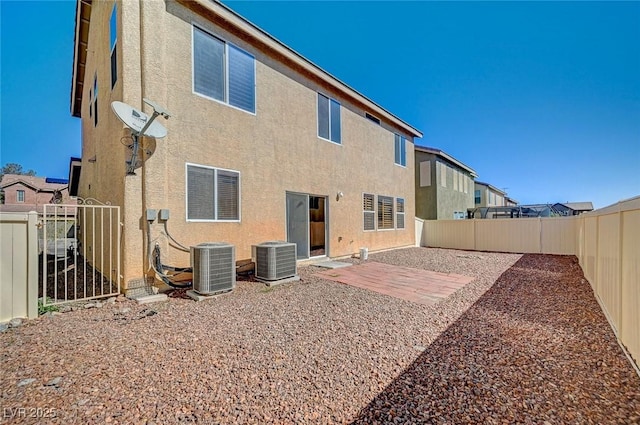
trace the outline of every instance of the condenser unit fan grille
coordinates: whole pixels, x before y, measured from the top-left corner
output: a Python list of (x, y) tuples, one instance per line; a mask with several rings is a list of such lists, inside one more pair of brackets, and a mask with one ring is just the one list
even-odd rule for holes
[(192, 247), (193, 257), (193, 289), (197, 292), (205, 295), (232, 290), (235, 286), (235, 254), (233, 245), (217, 243), (208, 243)]
[(267, 242), (255, 246), (256, 258), (256, 277), (267, 280), (277, 280), (295, 276), (297, 272), (296, 265), (296, 246), (294, 243), (278, 242)]

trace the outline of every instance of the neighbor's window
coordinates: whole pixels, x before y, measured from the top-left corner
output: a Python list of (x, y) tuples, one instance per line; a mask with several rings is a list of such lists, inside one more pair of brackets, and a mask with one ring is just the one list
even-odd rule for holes
[(202, 221), (240, 221), (240, 173), (236, 171), (220, 169), (203, 166), (187, 164), (187, 220)]
[(378, 196), (378, 229), (394, 229), (393, 206), (394, 198), (385, 196)]
[(318, 136), (339, 144), (341, 143), (341, 117), (340, 104), (335, 100), (318, 93), (317, 103), (318, 123)]
[(368, 231), (375, 230), (375, 212), (374, 195), (365, 193), (363, 196), (363, 230)]
[(443, 163), (439, 163), (440, 165), (441, 177), (440, 175), (441, 185), (443, 187), (447, 187), (447, 169), (448, 167)]
[(116, 54), (117, 32), (117, 4), (114, 4), (111, 15), (110, 20), (110, 50), (111, 72), (111, 88), (114, 87), (117, 80), (117, 59)]
[(252, 55), (194, 26), (193, 31), (193, 90), (197, 93), (255, 114), (255, 60)]
[(405, 227), (405, 218), (404, 199), (402, 198), (396, 198), (396, 228), (399, 229), (404, 229)]
[(21, 202), (21, 203), (25, 202), (25, 191), (23, 190), (17, 190), (17, 202)]
[(422, 161), (419, 166), (420, 178), (420, 187), (432, 186), (431, 185), (431, 162), (429, 161)]
[(402, 136), (395, 134), (395, 163), (402, 166), (406, 166), (406, 139)]
[(480, 204), (481, 202), (481, 190), (475, 190), (475, 204)]

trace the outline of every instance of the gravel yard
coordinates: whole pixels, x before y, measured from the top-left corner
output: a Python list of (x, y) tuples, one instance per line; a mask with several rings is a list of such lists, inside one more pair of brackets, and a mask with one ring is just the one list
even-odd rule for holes
[(492, 423), (638, 423), (640, 414), (640, 380), (626, 360), (573, 257), (481, 253), (439, 249), (411, 248), (369, 255), (371, 261), (476, 277), (474, 281), (434, 306), (420, 305), (316, 277), (319, 267), (300, 267), (302, 281), (269, 288), (257, 282), (239, 281), (235, 292), (201, 303), (175, 296), (167, 302), (145, 306), (128, 301), (37, 319), (0, 334), (0, 403), (6, 423), (114, 424), (235, 423)]

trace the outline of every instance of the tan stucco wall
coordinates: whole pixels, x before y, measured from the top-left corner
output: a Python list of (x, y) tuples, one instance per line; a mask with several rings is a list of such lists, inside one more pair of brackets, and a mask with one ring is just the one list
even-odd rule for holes
[[(121, 22), (123, 4), (118, 2), (117, 14), (118, 34), (117, 38), (118, 72), (118, 79), (114, 87), (111, 87), (109, 22), (114, 2), (110, 1), (92, 2), (91, 11), (91, 20), (88, 43), (81, 113), (82, 119), (82, 166), (78, 190), (78, 197), (91, 203), (109, 204), (121, 207), (121, 220), (138, 220), (139, 214), (132, 215), (125, 202), (125, 161), (130, 152), (120, 140), (128, 133), (113, 113), (110, 105), (112, 101), (123, 99), (122, 27)], [(98, 82), (98, 125), (94, 127), (94, 120), (90, 113), (90, 94), (96, 74)], [(101, 248), (92, 246), (93, 238), (88, 235), (84, 247), (86, 256), (92, 256), (93, 252)], [(122, 257), (124, 268), (130, 256)], [(124, 2), (127, 7), (133, 6), (136, 2)], [(117, 252), (112, 252), (114, 264), (117, 257)], [(123, 238), (121, 246), (127, 247), (126, 239)]]
[[(414, 244), (414, 144), (407, 142), (407, 168), (394, 165), (394, 133), (364, 118), (364, 113), (346, 99), (293, 71), (250, 45), (173, 2), (123, 2), (121, 14), (125, 35), (120, 79), (109, 98), (102, 89), (102, 117), (109, 122), (96, 131), (88, 118), (88, 85), (94, 80), (92, 71), (87, 75), (83, 107), (85, 143), (83, 147), (83, 190), (89, 180), (109, 187), (100, 190), (100, 195), (114, 199), (124, 206), (123, 259), (124, 281), (142, 276), (145, 270), (144, 233), (141, 219), (146, 208), (170, 208), (171, 216), (168, 225), (172, 235), (186, 246), (208, 241), (224, 241), (236, 245), (236, 259), (250, 258), (252, 244), (275, 239), (286, 239), (285, 196), (288, 191), (328, 196), (328, 254), (333, 257), (356, 253), (361, 246), (375, 250)], [(256, 57), (256, 114), (251, 114), (192, 93), (191, 44), (192, 20), (224, 39), (246, 50)], [(235, 170), (241, 172), (241, 223), (195, 223), (186, 221), (185, 163), (190, 163)], [(147, 96), (173, 113), (169, 121), (161, 120), (168, 130), (168, 137), (156, 141), (152, 154), (135, 176), (124, 176), (124, 148), (119, 142), (123, 128), (107, 108), (110, 100), (122, 100), (151, 113), (140, 101)], [(368, 232), (362, 230), (362, 192), (405, 198), (405, 229)], [(342, 145), (333, 144), (317, 137), (316, 89), (341, 101)], [(92, 16), (92, 33), (102, 30), (100, 65), (104, 69), (105, 89), (108, 81), (108, 19), (112, 4), (98, 2)], [(152, 240), (161, 246), (165, 263), (188, 266), (189, 255), (170, 248), (161, 224), (152, 225)], [(100, 163), (100, 150), (96, 164), (86, 164), (90, 149), (104, 149), (113, 154), (108, 163), (93, 173), (85, 170)], [(98, 63), (90, 61), (86, 69), (90, 70)], [(343, 192), (345, 196), (336, 202), (337, 192)], [(101, 148), (87, 141), (100, 140)], [(142, 31), (137, 31), (139, 18), (142, 22)], [(94, 25), (95, 18), (104, 23)]]

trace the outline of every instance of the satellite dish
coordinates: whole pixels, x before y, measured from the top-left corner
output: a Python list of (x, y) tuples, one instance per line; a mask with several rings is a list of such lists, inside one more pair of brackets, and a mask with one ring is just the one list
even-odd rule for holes
[[(112, 109), (118, 118), (138, 135), (143, 134), (144, 136), (156, 138), (164, 138), (167, 134), (167, 129), (161, 124), (151, 118), (143, 112), (129, 105), (119, 101), (115, 101), (111, 103)], [(152, 121), (149, 123), (150, 118)]]

